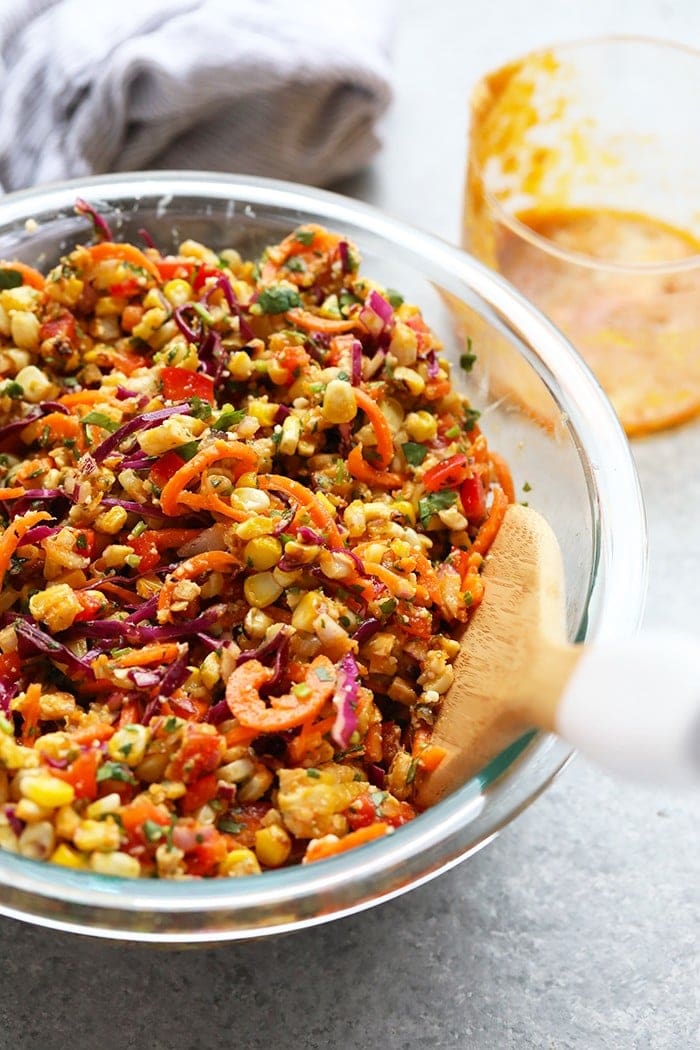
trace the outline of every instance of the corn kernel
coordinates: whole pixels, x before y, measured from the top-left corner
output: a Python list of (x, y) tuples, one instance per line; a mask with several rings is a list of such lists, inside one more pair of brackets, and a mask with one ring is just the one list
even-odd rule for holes
[(106, 819), (98, 821), (89, 819), (81, 820), (73, 835), (73, 842), (76, 847), (84, 852), (91, 853), (96, 850), (108, 852), (118, 849), (120, 842), (120, 835), (119, 826), (110, 816)]
[(76, 796), (73, 786), (66, 782), (50, 775), (41, 774), (31, 777), (27, 777), (22, 783), (22, 794), (38, 805), (53, 808), (71, 804)]
[(260, 863), (269, 868), (276, 868), (282, 866), (290, 856), (292, 842), (289, 835), (285, 829), (277, 823), (267, 827), (259, 829), (255, 835), (255, 852)]
[(102, 557), (106, 568), (119, 568), (126, 564), (126, 559), (135, 554), (133, 549), (127, 545), (119, 544), (109, 544), (103, 552)]
[(56, 834), (61, 838), (72, 840), (76, 830), (80, 823), (80, 818), (75, 810), (72, 806), (68, 805), (58, 809), (54, 819), (54, 823)]
[(331, 516), (335, 517), (336, 512), (336, 508), (332, 502), (328, 498), (323, 492), (319, 493), (316, 493), (316, 499), (323, 509), (325, 509)]
[(132, 333), (133, 337), (146, 341), (163, 325), (167, 318), (166, 311), (161, 307), (154, 307), (147, 310), (138, 325), (133, 328)]
[(422, 411), (409, 413), (405, 421), (405, 426), (409, 437), (418, 442), (422, 442), (433, 440), (437, 434), (437, 421), (435, 416), (424, 410), (420, 410)]
[(278, 446), (279, 453), (286, 455), (292, 455), (296, 452), (301, 432), (301, 423), (299, 417), (294, 415), (290, 415), (283, 421), (281, 436)]
[(32, 403), (37, 403), (48, 397), (54, 392), (55, 388), (48, 377), (37, 366), (29, 364), (22, 368), (16, 375), (16, 381), (23, 389), (25, 399)]
[(158, 426), (138, 435), (137, 440), (142, 450), (149, 456), (159, 456), (181, 445), (192, 441), (197, 435), (196, 431), (200, 429), (191, 425), (189, 420), (176, 414), (170, 417)]
[(239, 848), (230, 851), (221, 863), (219, 869), (219, 874), (231, 877), (235, 877), (256, 874), (260, 874), (261, 870), (259, 862), (255, 854), (251, 849)]
[(255, 515), (235, 527), (235, 533), (237, 537), (245, 542), (258, 537), (269, 535), (274, 531), (275, 525), (275, 520), (271, 518), (267, 518), (259, 515)]
[(416, 362), (417, 356), (417, 335), (411, 327), (401, 320), (396, 320), (389, 348), (389, 352), (396, 357), (399, 365), (410, 366)]
[(366, 516), (363, 503), (358, 500), (353, 500), (345, 509), (343, 516), (344, 523), (348, 528), (350, 536), (355, 538), (364, 534), (366, 527)]
[(253, 762), (247, 757), (241, 757), (220, 767), (217, 772), (217, 777), (221, 780), (227, 783), (238, 784), (242, 783), (250, 777), (253, 773), (255, 768)]
[(411, 522), (411, 524), (415, 524), (416, 520), (416, 511), (412, 504), (408, 500), (395, 501), (393, 505), (396, 512)]
[(94, 522), (94, 526), (96, 530), (109, 535), (116, 535), (125, 525), (128, 517), (127, 512), (122, 506), (116, 506), (98, 515)]
[(220, 678), (220, 659), (216, 652), (210, 652), (205, 658), (200, 667), (200, 675), (202, 683), (207, 689), (212, 690)]
[(55, 849), (50, 857), (50, 861), (61, 866), (78, 870), (87, 868), (87, 859), (76, 850), (64, 843), (60, 843)]
[(29, 285), (21, 285), (14, 288), (4, 290), (0, 292), (0, 303), (6, 311), (20, 311), (31, 310), (36, 303), (39, 293)]
[(251, 539), (244, 548), (244, 556), (248, 565), (258, 571), (263, 571), (271, 568), (278, 563), (282, 555), (282, 546), (279, 540), (271, 535)]
[(102, 875), (125, 878), (138, 878), (142, 872), (138, 859), (126, 853), (119, 851), (107, 852), (92, 852), (89, 859), (89, 866), (95, 872)]
[(283, 588), (275, 579), (271, 572), (261, 572), (248, 577), (244, 584), (244, 595), (249, 604), (257, 608), (264, 608), (274, 603), (283, 592)]
[(149, 727), (138, 724), (127, 724), (116, 731), (107, 744), (107, 751), (111, 758), (116, 761), (124, 762), (132, 768), (137, 766), (143, 758), (151, 736)]
[(18, 848), (20, 855), (32, 860), (46, 860), (54, 850), (55, 844), (55, 836), (54, 829), (51, 823), (47, 821), (42, 821), (37, 823), (25, 826), (18, 839)]
[(265, 765), (259, 765), (251, 777), (237, 790), (237, 798), (244, 803), (260, 800), (270, 787), (274, 778), (274, 774)]
[(39, 591), (30, 598), (29, 605), (30, 611), (36, 619), (46, 624), (53, 633), (64, 630), (71, 626), (82, 607), (72, 587), (65, 583), (51, 585), (43, 591)]
[(248, 354), (241, 350), (233, 353), (229, 360), (229, 372), (232, 379), (239, 381), (243, 381), (247, 379), (251, 376), (253, 369), (253, 364)]
[(325, 390), (322, 411), (323, 420), (333, 424), (341, 424), (351, 422), (357, 414), (357, 406), (352, 387), (346, 380), (332, 379)]
[(256, 488), (250, 488), (237, 486), (230, 498), (231, 505), (236, 509), (243, 511), (251, 515), (264, 515), (270, 508), (270, 499), (266, 492)]
[(292, 617), (292, 626), (298, 630), (313, 633), (314, 629), (314, 622), (320, 610), (320, 606), (322, 599), (322, 595), (320, 591), (314, 590), (305, 593), (294, 610)]
[(121, 799), (118, 793), (114, 792), (96, 800), (88, 805), (85, 811), (85, 815), (88, 819), (97, 820), (117, 811), (121, 805)]
[(188, 282), (182, 279), (176, 278), (167, 282), (163, 287), (163, 293), (170, 304), (176, 307), (181, 306), (188, 302), (191, 298), (192, 294), (192, 287)]
[(272, 427), (275, 421), (279, 406), (275, 403), (259, 399), (250, 401), (247, 410), (248, 414), (252, 416), (259, 421), (262, 426), (268, 427)]
[(405, 383), (411, 393), (416, 396), (424, 392), (425, 388), (425, 381), (419, 373), (413, 369), (399, 365), (394, 371), (394, 379), (401, 382)]
[(15, 816), (26, 823), (33, 823), (51, 818), (53, 811), (50, 807), (42, 806), (26, 797), (20, 799), (15, 806)]

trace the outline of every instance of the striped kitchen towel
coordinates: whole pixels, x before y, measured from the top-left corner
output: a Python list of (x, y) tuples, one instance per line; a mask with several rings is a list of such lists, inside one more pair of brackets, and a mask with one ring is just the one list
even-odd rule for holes
[(377, 124), (390, 101), (389, 47), (394, 26), (395, 0), (204, 0), (27, 0), (11, 4), (0, 2), (0, 183), (5, 190), (94, 173), (146, 169), (203, 169), (272, 176), (322, 185), (358, 170), (368, 162), (378, 146)]

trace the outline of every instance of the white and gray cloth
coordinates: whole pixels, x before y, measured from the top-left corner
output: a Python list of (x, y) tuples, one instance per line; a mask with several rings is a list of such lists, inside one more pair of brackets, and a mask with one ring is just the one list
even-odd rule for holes
[(0, 0), (0, 185), (6, 190), (95, 173), (155, 168), (212, 170), (264, 175), (323, 185), (357, 170), (367, 163), (378, 146), (377, 123), (390, 101), (389, 51), (394, 25), (394, 0), (141, 0)]

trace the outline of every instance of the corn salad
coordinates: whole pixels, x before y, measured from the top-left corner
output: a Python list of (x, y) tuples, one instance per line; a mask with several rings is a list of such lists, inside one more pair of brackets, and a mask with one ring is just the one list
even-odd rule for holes
[(36, 860), (119, 877), (235, 877), (321, 859), (388, 834), (415, 816), (415, 786), (442, 758), (430, 734), (442, 698), (452, 683), (457, 631), (482, 598), (481, 565), (513, 494), (507, 467), (488, 447), (474, 410), (452, 387), (449, 363), (417, 307), (360, 274), (358, 249), (345, 238), (315, 225), (302, 226), (253, 262), (186, 240), (175, 255), (114, 241), (104, 221), (82, 201), (78, 208), (95, 220), (95, 243), (78, 246), (45, 276), (19, 262), (0, 263), (0, 847)]

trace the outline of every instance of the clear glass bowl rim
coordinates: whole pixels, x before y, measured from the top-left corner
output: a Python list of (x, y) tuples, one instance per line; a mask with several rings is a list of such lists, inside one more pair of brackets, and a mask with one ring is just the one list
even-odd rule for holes
[[(499, 801), (497, 818), (476, 836), (469, 835), (469, 824), (485, 807), (473, 781), (393, 835), (336, 858), (241, 879), (189, 881), (125, 880), (43, 864), (0, 851), (0, 913), (47, 927), (114, 939), (167, 943), (203, 943), (259, 937), (306, 927), (360, 911), (416, 887), (474, 854), (544, 791), (572, 756), (570, 748), (557, 738), (540, 734), (531, 742), (514, 775), (493, 781), (484, 794)], [(523, 350), (566, 416), (585, 469), (596, 534), (594, 579), (601, 595), (595, 610), (588, 609), (578, 639), (625, 637), (637, 632), (643, 612), (647, 570), (646, 518), (638, 478), (627, 440), (605, 395), (589, 369), (560, 332), (507, 282), (464, 252), (435, 237), (366, 205), (327, 191), (264, 178), (213, 173), (156, 171), (78, 179), (20, 191), (0, 199), (0, 231), (35, 214), (70, 212), (77, 195), (105, 201), (155, 195), (242, 200), (254, 207), (281, 207), (312, 213), (338, 229), (350, 222), (395, 246), (422, 254), (427, 266), (443, 267), (479, 297), (497, 319), (528, 345)]]
[[(571, 265), (599, 271), (640, 277), (681, 273), (692, 271), (700, 267), (700, 252), (682, 259), (648, 263), (623, 263), (605, 260), (569, 249), (563, 248), (528, 226), (509, 211), (495, 195), (484, 185), (483, 194), (494, 221), (505, 226), (520, 239), (526, 241), (543, 252)], [(506, 67), (525, 65), (529, 61), (551, 54), (563, 54), (614, 45), (640, 45), (654, 48), (661, 53), (682, 53), (695, 59), (700, 70), (700, 50), (684, 43), (636, 34), (612, 34), (564, 41), (533, 49), (484, 74), (473, 90), (473, 97), (478, 97), (482, 82)]]

